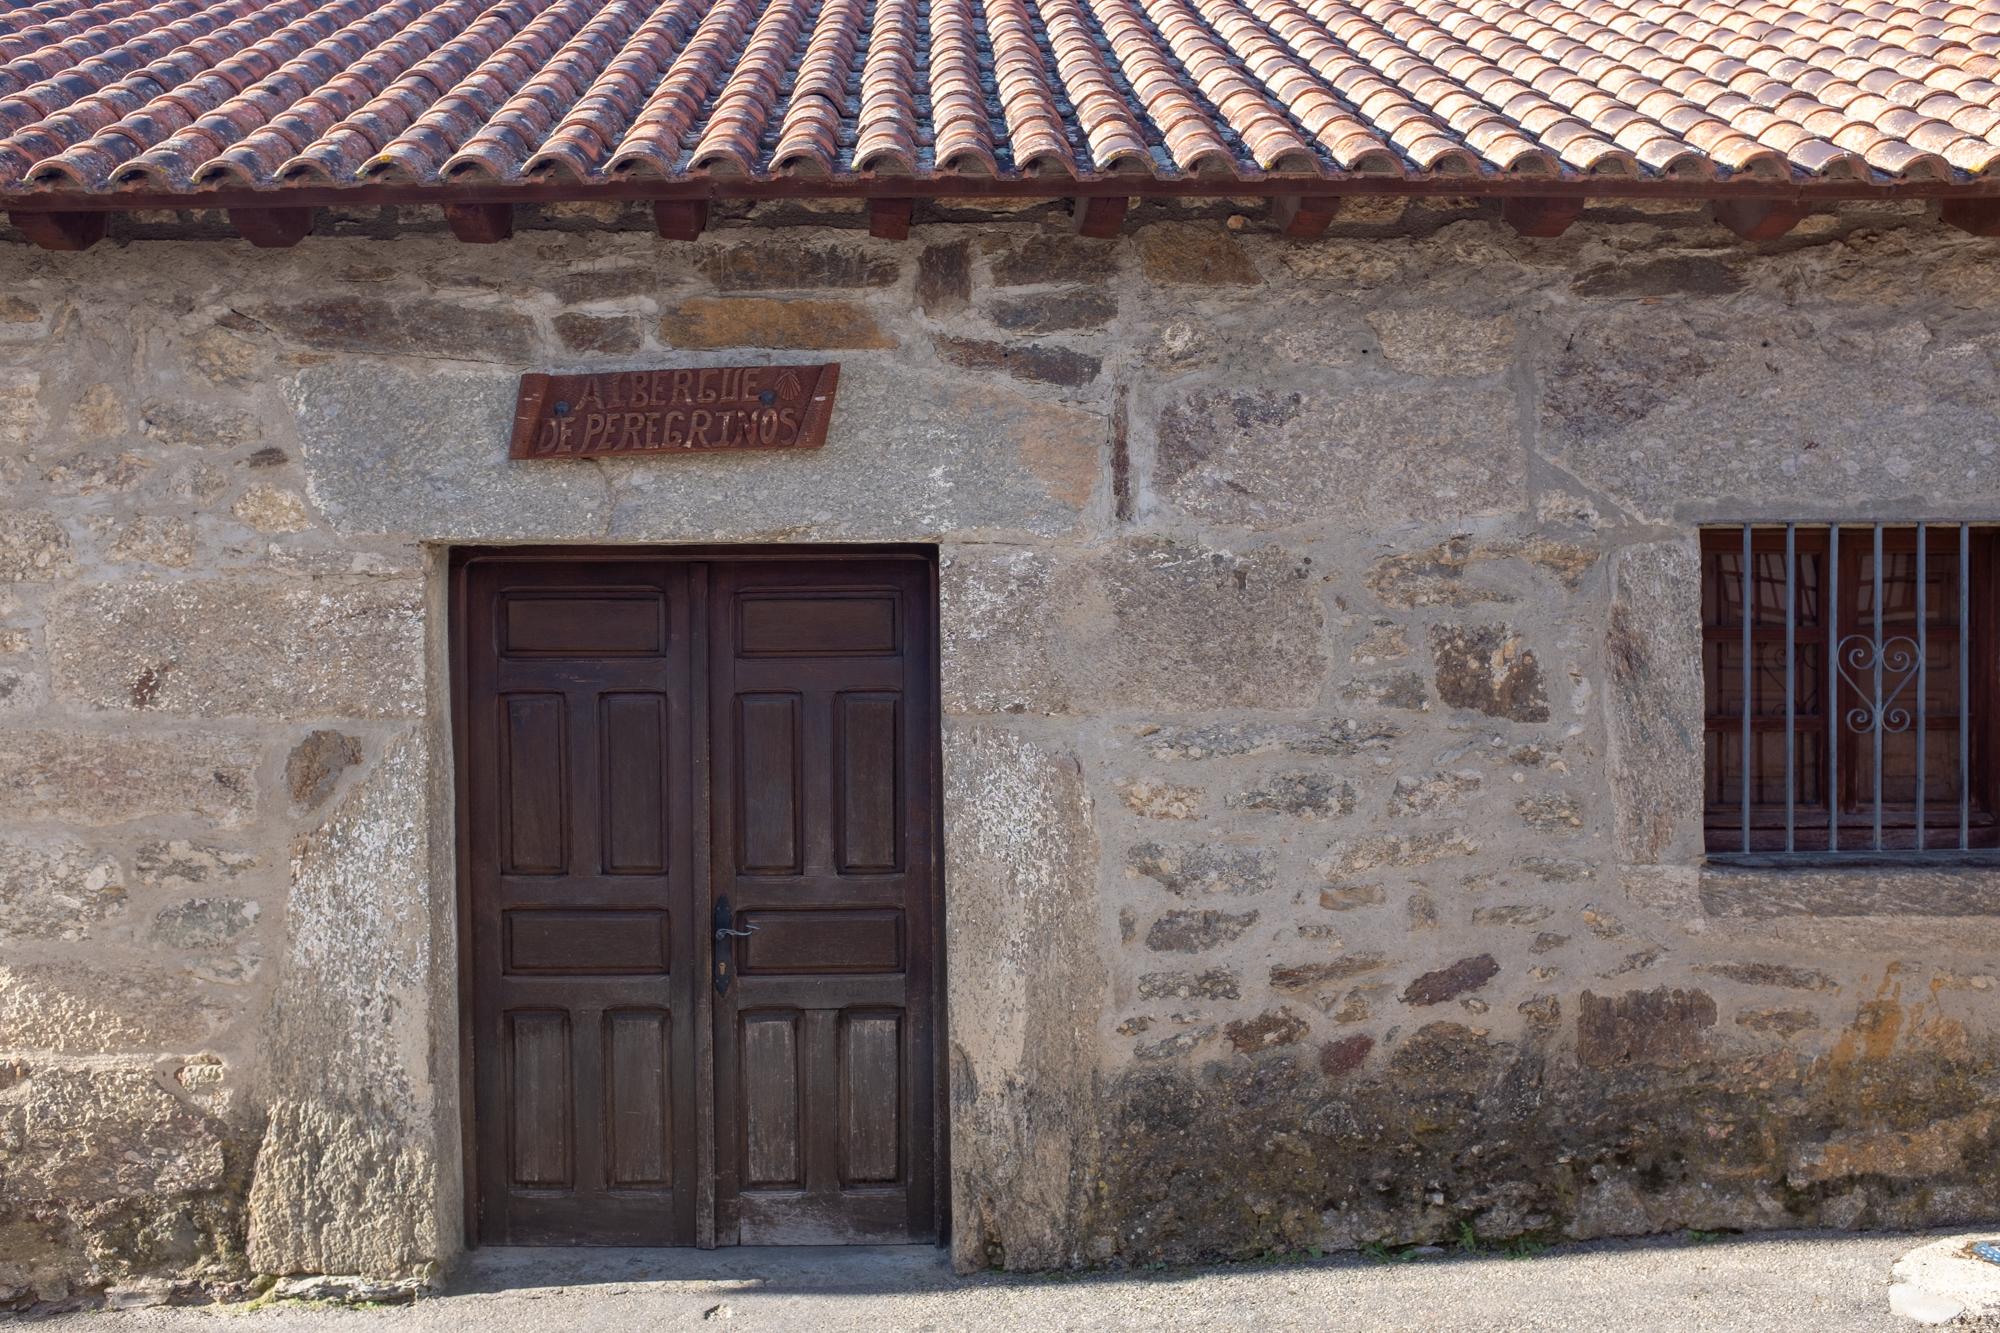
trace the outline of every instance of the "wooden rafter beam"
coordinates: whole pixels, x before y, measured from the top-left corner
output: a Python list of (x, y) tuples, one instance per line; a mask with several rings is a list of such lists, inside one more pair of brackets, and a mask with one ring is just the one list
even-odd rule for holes
[(1802, 201), (1767, 199), (1720, 199), (1713, 204), (1713, 214), (1716, 221), (1742, 239), (1753, 241), (1771, 240), (1781, 236), (1801, 222), (1807, 207)]
[(311, 233), (313, 226), (313, 211), (305, 208), (238, 208), (228, 210), (228, 216), (237, 233), (254, 246), (261, 248), (283, 248), (294, 246)]
[(1273, 198), (1271, 215), (1283, 235), (1297, 239), (1316, 239), (1323, 235), (1340, 210), (1341, 200), (1336, 196), (1281, 195)]
[(1129, 197), (1124, 195), (1109, 196), (1089, 196), (1075, 200), (1073, 218), (1076, 232), (1084, 237), (1097, 238), (1109, 238), (1117, 236), (1122, 228), (1129, 204)]
[(71, 252), (86, 250), (103, 238), (107, 229), (109, 214), (101, 212), (34, 212), (12, 211), (9, 215), (11, 223), (35, 245), (45, 250)]
[(1503, 199), (1502, 219), (1520, 235), (1535, 238), (1552, 238), (1561, 236), (1582, 214), (1586, 201), (1583, 197), (1541, 196), (1520, 196)]
[(708, 225), (710, 206), (706, 199), (655, 200), (653, 206), (656, 229), (661, 238), (683, 241), (692, 241), (698, 238)]
[(476, 244), (490, 244), (508, 240), (513, 234), (513, 205), (504, 203), (445, 204), (444, 212), (452, 233), (459, 241)]
[(2000, 200), (1986, 199), (1944, 199), (1940, 206), (1940, 221), (1974, 236), (1986, 238), (2000, 237)]
[(875, 197), (868, 200), (869, 233), (874, 238), (888, 240), (904, 240), (908, 238), (914, 214), (915, 199), (905, 197)]

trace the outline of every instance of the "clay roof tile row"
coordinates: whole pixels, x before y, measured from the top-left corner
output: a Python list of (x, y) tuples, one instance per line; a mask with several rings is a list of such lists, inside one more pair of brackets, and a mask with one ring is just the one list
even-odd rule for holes
[(1979, 180), (2000, 171), (2000, 0), (924, 0), (40, 0), (0, 13), (0, 197), (394, 182), (890, 176), (1092, 178), (1110, 173), (1209, 178), (1471, 175), (1597, 179)]

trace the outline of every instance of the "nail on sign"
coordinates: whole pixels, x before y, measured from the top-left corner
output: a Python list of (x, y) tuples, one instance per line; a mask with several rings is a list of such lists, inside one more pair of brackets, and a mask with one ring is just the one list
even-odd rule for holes
[(529, 373), (522, 377), (509, 454), (512, 459), (556, 459), (741, 450), (818, 449), (824, 444), (838, 380), (838, 363), (829, 364), (691, 368), (567, 375)]

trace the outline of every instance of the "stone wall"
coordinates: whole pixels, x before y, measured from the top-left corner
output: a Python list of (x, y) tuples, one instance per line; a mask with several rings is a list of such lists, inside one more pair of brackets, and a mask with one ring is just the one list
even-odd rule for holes
[[(693, 246), (638, 235), (636, 211), (558, 210), (501, 248), (458, 246), (415, 216), (323, 217), (320, 236), (282, 253), (200, 239), (202, 218), (141, 218), (124, 241), (76, 256), (0, 253), (0, 1306), (82, 1299), (109, 1283), (229, 1284), (255, 1272), (418, 1271), (461, 1245), (450, 765), (443, 652), (443, 552), (453, 542), (937, 542), (942, 563), (949, 998), (952, 1123), (954, 1250), (961, 1263), (1036, 1268), (1413, 1241), (1805, 1225), (1876, 1226), (1990, 1217), (2000, 1070), (2000, 876), (1979, 872), (1730, 873), (1701, 865), (1697, 524), (1749, 518), (2000, 517), (2000, 326), (1994, 250), (1906, 208), (1818, 215), (1781, 242), (1745, 246), (1689, 208), (1604, 207), (1558, 241), (1522, 241), (1473, 203), (1358, 201), (1324, 241), (1280, 241), (1251, 205), (1138, 210), (1125, 240), (1079, 241), (1045, 208), (977, 222), (944, 207), (905, 244), (869, 241), (852, 210), (741, 210)], [(738, 361), (791, 354), (842, 361), (841, 401), (823, 454), (530, 465), (502, 458), (519, 371)]]

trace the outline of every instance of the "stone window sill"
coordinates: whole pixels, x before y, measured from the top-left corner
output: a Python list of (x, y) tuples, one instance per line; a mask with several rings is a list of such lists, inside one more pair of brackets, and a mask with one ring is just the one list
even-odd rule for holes
[(1713, 860), (1700, 867), (1699, 890), (1704, 913), (1716, 918), (1765, 919), (1798, 916), (1829, 917), (1876, 916), (1927, 917), (1967, 917), (2000, 916), (2000, 862), (1990, 858), (1940, 858), (1921, 861), (1862, 864), (1737, 864)]

